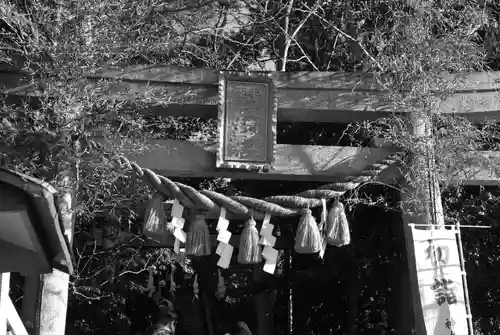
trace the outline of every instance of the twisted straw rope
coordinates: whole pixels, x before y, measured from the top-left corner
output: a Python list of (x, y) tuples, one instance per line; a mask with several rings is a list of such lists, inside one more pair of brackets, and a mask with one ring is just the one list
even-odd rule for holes
[(267, 197), (262, 199), (240, 196), (233, 196), (229, 197), (213, 191), (205, 190), (197, 190), (187, 185), (173, 181), (146, 168), (142, 168), (135, 163), (122, 156), (118, 159), (119, 163), (131, 169), (151, 187), (167, 197), (176, 198), (186, 207), (204, 211), (218, 213), (223, 206), (228, 211), (238, 216), (263, 216), (266, 212), (273, 216), (286, 217), (301, 214), (305, 208), (312, 208), (321, 206), (321, 199), (329, 199), (341, 196), (348, 191), (353, 190), (361, 184), (372, 180), (377, 177), (390, 165), (395, 163), (401, 152), (397, 152), (390, 155), (379, 162), (368, 166), (356, 176), (348, 176), (342, 181), (323, 185), (317, 189), (307, 190), (294, 195), (282, 195)]

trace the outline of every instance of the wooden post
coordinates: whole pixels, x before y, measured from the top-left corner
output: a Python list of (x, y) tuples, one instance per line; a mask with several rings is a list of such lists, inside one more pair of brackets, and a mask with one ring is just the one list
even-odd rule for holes
[(254, 296), (255, 302), (255, 310), (257, 322), (257, 335), (271, 335), (275, 333), (274, 316), (274, 306), (277, 294), (277, 289), (271, 288), (258, 293)]
[[(26, 277), (25, 292), (23, 303), (22, 317), (31, 335), (65, 335), (68, 296), (69, 282), (69, 275), (54, 268), (52, 273), (39, 276)], [(63, 181), (64, 192), (58, 198), (60, 211), (65, 234), (71, 245), (73, 236), (74, 222), (74, 209), (75, 194), (70, 185), (73, 181), (72, 174), (68, 174)]]
[[(42, 280), (40, 308), (40, 318), (39, 335), (65, 335), (68, 296), (69, 282), (69, 275), (55, 268), (51, 274), (42, 275)], [(64, 181), (63, 187), (65, 188), (64, 193), (59, 198), (59, 207), (61, 211), (61, 216), (66, 236), (71, 245), (72, 241), (74, 228), (74, 203), (76, 195), (72, 190), (70, 183), (73, 181), (68, 175)]]
[(1, 273), (0, 276), (0, 334), (7, 334), (7, 299), (9, 298), (10, 280), (10, 273)]
[(276, 278), (272, 275), (265, 273), (262, 268), (262, 264), (255, 264), (252, 270), (254, 288), (258, 288), (253, 297), (254, 303), (254, 313), (256, 313), (256, 335), (273, 335), (275, 332), (274, 307), (277, 295), (276, 282)]
[(422, 111), (416, 111), (411, 114), (409, 125), (411, 132), (418, 140), (412, 155), (411, 167), (407, 181), (403, 188), (402, 196), (404, 233), (408, 260), (408, 273), (403, 275), (402, 282), (403, 287), (401, 299), (402, 309), (410, 311), (405, 317), (409, 318), (401, 323), (401, 327), (405, 328), (398, 331), (409, 332), (408, 325), (415, 329), (417, 335), (425, 335), (426, 333), (419, 292), (413, 240), (409, 223), (423, 224), (427, 226), (416, 226), (420, 229), (430, 229), (432, 225), (444, 226), (444, 218), (440, 194), (439, 185), (435, 177), (433, 147), (430, 116)]
[(1, 273), (0, 276), (0, 334), (5, 334), (9, 335), (13, 334), (18, 335), (29, 335), (26, 331), (25, 327), (19, 316), (17, 311), (14, 305), (9, 296), (10, 284), (10, 273)]
[(28, 333), (34, 335), (38, 335), (37, 327), (39, 323), (37, 320), (37, 312), (39, 308), (40, 295), (41, 289), (41, 283), (40, 276), (26, 276), (25, 279), (23, 299), (21, 317)]

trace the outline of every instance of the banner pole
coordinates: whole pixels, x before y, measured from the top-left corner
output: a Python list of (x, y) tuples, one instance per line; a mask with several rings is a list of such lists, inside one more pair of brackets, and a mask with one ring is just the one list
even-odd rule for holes
[[(491, 226), (472, 225), (460, 225), (460, 228), (464, 228), (483, 229), (490, 229), (493, 227)], [(428, 224), (421, 224), (409, 223), (409, 225), (416, 226), (430, 227), (429, 226)], [(442, 225), (442, 227), (446, 227), (455, 228), (457, 227), (456, 224), (444, 224), (446, 225)]]
[(456, 235), (459, 252), (460, 263), (462, 271), (462, 278), (464, 293), (465, 304), (467, 316), (467, 321), (470, 335), (474, 335), (474, 332), (472, 320), (472, 315), (470, 305), (469, 295), (468, 291), (467, 276), (465, 268), (465, 264), (463, 252), (463, 247), (461, 237), (461, 228), (458, 220), (456, 223)]

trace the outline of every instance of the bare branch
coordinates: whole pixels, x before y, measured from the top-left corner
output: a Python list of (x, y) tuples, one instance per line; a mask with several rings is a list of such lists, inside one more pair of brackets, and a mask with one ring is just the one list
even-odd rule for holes
[(346, 33), (337, 27), (336, 26), (314, 12), (313, 14), (328, 26), (336, 31), (340, 34), (353, 42), (357, 43), (358, 45), (370, 60), (378, 67), (380, 71), (384, 72), (385, 71), (381, 64), (377, 61), (357, 39)]
[(174, 7), (168, 6), (161, 6), (157, 8), (153, 8), (151, 14), (156, 13), (160, 14), (171, 13), (176, 13), (184, 11), (194, 10), (199, 9), (205, 6), (218, 2), (218, 0), (205, 0), (198, 3), (189, 4), (182, 7), (172, 8)]
[(235, 61), (239, 58), (244, 47), (248, 45), (253, 38), (253, 36), (250, 36), (244, 44), (240, 46), (239, 50), (236, 53), (229, 63), (227, 67), (227, 69), (231, 69), (232, 66)]
[[(285, 19), (285, 28), (281, 26), (279, 22), (277, 22), (276, 16), (272, 17), (269, 17), (267, 12), (264, 12), (262, 8), (259, 8), (261, 14), (268, 18), (268, 22), (273, 22), (282, 32), (286, 38), (288, 40), (298, 47), (301, 52), (303, 56), (315, 71), (319, 71), (318, 67), (314, 63), (310, 58), (302, 47), (295, 38), (295, 37), (310, 16), (310, 15), (302, 21), (291, 36), (288, 32), (287, 29), (289, 30), (289, 22), (288, 27)], [(283, 58), (283, 53), (281, 52), (277, 52), (274, 48), (274, 52), (280, 56), (282, 60), (282, 64), (281, 68), (283, 72), (286, 67), (286, 62), (287, 60)], [(293, 9), (293, 0), (289, 0), (291, 4)], [(283, 51), (286, 48), (283, 45)], [(280, 37), (276, 37), (277, 40)]]
[(294, 0), (289, 0), (286, 10), (284, 21), (284, 25), (283, 32), (285, 35), (285, 44), (283, 49), (282, 60), (282, 64), (281, 71), (285, 71), (286, 69), (286, 61), (288, 50), (289, 47), (291, 42), (291, 38), (289, 34), (289, 26), (290, 16), (292, 11)]

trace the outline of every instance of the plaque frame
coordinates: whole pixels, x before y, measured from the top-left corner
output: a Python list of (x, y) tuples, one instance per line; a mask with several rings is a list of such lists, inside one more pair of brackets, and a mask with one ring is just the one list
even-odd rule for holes
[[(224, 71), (219, 72), (218, 94), (219, 92), (218, 109), (216, 169), (234, 169), (246, 171), (264, 172), (268, 172), (273, 169), (276, 153), (277, 135), (277, 100), (276, 87), (270, 73), (247, 73)], [(244, 161), (225, 159), (227, 127), (228, 127), (226, 114), (227, 104), (227, 83), (232, 81), (247, 83), (267, 84), (267, 100), (266, 104), (267, 108), (266, 119), (266, 153), (264, 161)]]

